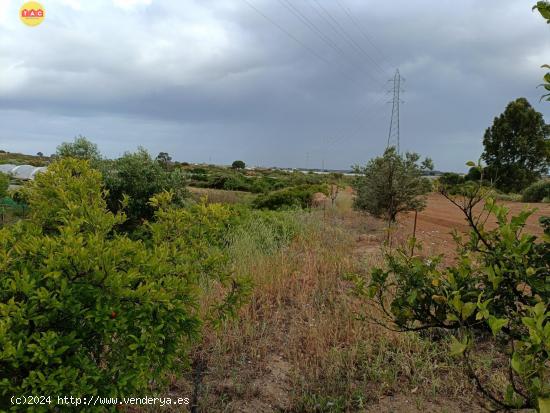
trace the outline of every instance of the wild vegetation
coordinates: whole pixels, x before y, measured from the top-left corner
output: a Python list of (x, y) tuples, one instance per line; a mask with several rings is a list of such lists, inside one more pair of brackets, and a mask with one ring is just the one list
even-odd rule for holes
[(202, 319), (197, 310), (198, 288), (210, 281), (230, 286), (229, 293), (214, 304), (213, 312), (219, 319), (238, 302), (239, 283), (223, 266), (223, 254), (214, 245), (221, 237), (230, 212), (222, 206), (202, 207), (184, 211), (171, 208), (171, 194), (166, 192), (150, 199), (155, 208), (155, 221), (142, 227), (143, 240), (132, 240), (114, 229), (126, 219), (123, 213), (114, 214), (108, 210), (100, 173), (90, 168), (88, 162), (70, 158), (51, 165), (50, 169), (25, 189), (31, 212), (29, 218), (0, 230), (0, 252), (2, 256), (0, 339), (2, 350), (0, 361), (0, 392), (4, 406), (11, 395), (40, 394), (77, 394), (123, 396), (145, 388), (153, 377), (160, 382), (180, 352), (199, 331)]
[[(524, 211), (520, 215), (509, 218), (507, 209), (484, 197), (482, 185), (470, 185), (459, 197), (442, 192), (454, 204), (462, 210), (470, 228), (469, 238), (464, 240), (459, 234), (455, 235), (457, 247), (457, 263), (446, 267), (440, 266), (442, 257), (413, 256), (408, 248), (388, 252), (385, 257), (386, 266), (373, 269), (369, 280), (357, 279), (356, 283), (360, 292), (375, 300), (384, 317), (403, 331), (437, 330), (440, 336), (450, 338), (451, 355), (462, 356), (469, 375), (473, 377), (480, 392), (499, 408), (536, 408), (540, 411), (546, 411), (550, 405), (549, 369), (550, 351), (550, 297), (548, 287), (550, 248), (550, 229), (546, 220), (542, 221), (544, 235), (539, 242), (534, 235), (521, 233), (531, 211)], [(508, 373), (508, 378), (495, 385), (478, 374), (475, 369), (476, 353), (491, 341), (497, 354), (493, 371), (501, 369)], [(484, 224), (492, 215), (497, 219), (498, 227), (492, 230), (486, 229)], [(476, 215), (474, 207), (485, 200), (483, 211)]]
[[(109, 160), (84, 136), (60, 145), (52, 157), (0, 153), (1, 163), (48, 165), (47, 170), (9, 190), (10, 178), (0, 173), (0, 409), (10, 411), (58, 411), (49, 405), (21, 406), (10, 404), (11, 395), (69, 395), (77, 397), (176, 396), (189, 398), (191, 411), (224, 412), (324, 412), (525, 411), (550, 413), (550, 220), (548, 171), (550, 152), (548, 125), (523, 97), (509, 104), (483, 136), (484, 151), (478, 163), (468, 162), (468, 174), (445, 173), (436, 180), (427, 180), (434, 163), (414, 153), (402, 154), (392, 147), (355, 170), (356, 176), (248, 167), (240, 159), (225, 167), (177, 162), (165, 151), (153, 157), (143, 148)], [(85, 408), (89, 411), (158, 411), (158, 407), (107, 405)], [(429, 226), (430, 218), (454, 233), (450, 243)], [(447, 202), (441, 216), (425, 216), (434, 200)], [(550, 22), (550, 5), (541, 1), (534, 7)], [(463, 214), (458, 224), (449, 219), (454, 208)], [(516, 202), (540, 202), (536, 211)], [(5, 207), (9, 204), (12, 212), (6, 220)], [(546, 74), (544, 88), (550, 90)]]
[(374, 216), (382, 218), (391, 223), (395, 221), (398, 213), (414, 210), (421, 210), (425, 205), (425, 201), (421, 196), (431, 191), (430, 181), (422, 177), (423, 172), (434, 169), (432, 161), (428, 158), (419, 164), (420, 155), (413, 153), (407, 153), (403, 156), (397, 153), (395, 147), (390, 147), (385, 152), (383, 156), (373, 159), (363, 168), (357, 167), (356, 171), (359, 175), (354, 184), (357, 195), (355, 202), (356, 208), (365, 210)]
[[(181, 174), (181, 168), (165, 168), (141, 149), (113, 161), (102, 159), (91, 167), (89, 160), (61, 157), (16, 194), (30, 207), (25, 218), (0, 230), (3, 278), (0, 299), (3, 353), (0, 359), (3, 404), (8, 394), (65, 393), (80, 395), (176, 394), (190, 398), (194, 407), (206, 411), (257, 411), (275, 409), (291, 411), (353, 411), (381, 405), (389, 394), (400, 394), (407, 388), (419, 408), (438, 409), (432, 402), (434, 395), (444, 407), (467, 405), (474, 411), (481, 398), (472, 397), (471, 371), (496, 405), (537, 407), (545, 399), (546, 315), (539, 310), (547, 298), (547, 242), (519, 232), (527, 215), (509, 221), (503, 208), (488, 201), (486, 205), (499, 219), (499, 227), (491, 231), (476, 223), (478, 234), (458, 246), (459, 265), (441, 267), (442, 258), (411, 254), (405, 240), (395, 235), (396, 250), (387, 251), (386, 262), (379, 249), (386, 237), (379, 216), (387, 218), (393, 204), (383, 202), (398, 184), (419, 189), (406, 198), (409, 205), (418, 206), (429, 187), (423, 181), (417, 156), (402, 157), (389, 150), (388, 155), (397, 163), (410, 167), (397, 173), (396, 184), (372, 193), (380, 209), (368, 216), (351, 208), (356, 199), (350, 190), (335, 190), (328, 176), (324, 184), (291, 186), (249, 199), (243, 196), (221, 204), (188, 195), (183, 176), (176, 187), (168, 187), (164, 178)], [(307, 202), (312, 192), (323, 192), (336, 197), (317, 210)], [(355, 294), (356, 286), (363, 286), (385, 308), (382, 312)], [(506, 375), (507, 358), (514, 363), (512, 390), (501, 391)], [(124, 175), (124, 188), (111, 195), (113, 173)], [(513, 277), (502, 272), (493, 274), (487, 268), (513, 268)], [(474, 180), (466, 188), (479, 188), (479, 196), (489, 189)], [(132, 195), (150, 209), (146, 211), (131, 205)], [(451, 377), (458, 384), (450, 395), (445, 382)], [(456, 364), (448, 345), (466, 361)], [(409, 402), (397, 399), (391, 408), (400, 409)], [(429, 327), (436, 331), (426, 335), (414, 333)], [(496, 381), (484, 377), (499, 370)], [(519, 294), (523, 307), (512, 307)], [(401, 337), (394, 327), (410, 331)], [(109, 205), (110, 199), (117, 199), (117, 209)], [(133, 225), (125, 225), (131, 215)], [(442, 188), (460, 188), (451, 184)]]
[(521, 98), (509, 104), (503, 114), (495, 119), (492, 126), (486, 130), (483, 140), (484, 150), (482, 157), (486, 163), (485, 174), (488, 179), (492, 181), (495, 187), (506, 192), (520, 192), (541, 177), (550, 168), (550, 151), (548, 126), (546, 125), (542, 114), (534, 110), (526, 99)]

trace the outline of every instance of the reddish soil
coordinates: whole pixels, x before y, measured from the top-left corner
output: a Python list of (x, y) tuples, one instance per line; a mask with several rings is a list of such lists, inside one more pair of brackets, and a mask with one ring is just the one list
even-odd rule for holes
[[(461, 210), (440, 194), (429, 194), (428, 201), (426, 209), (418, 214), (417, 227), (417, 237), (423, 244), (427, 253), (454, 251), (454, 242), (451, 233), (454, 229), (464, 233), (468, 231), (468, 226), (463, 213)], [(510, 213), (515, 215), (525, 209), (538, 209), (528, 219), (524, 231), (538, 235), (542, 233), (538, 220), (541, 216), (550, 216), (550, 204), (544, 203), (527, 203), (499, 201), (498, 203), (505, 206), (510, 209)], [(408, 213), (401, 218), (400, 233), (400, 239), (412, 235), (414, 217), (414, 213)], [(494, 228), (495, 224), (495, 220), (492, 216), (487, 222), (488, 228)], [(481, 205), (476, 211), (481, 212)]]

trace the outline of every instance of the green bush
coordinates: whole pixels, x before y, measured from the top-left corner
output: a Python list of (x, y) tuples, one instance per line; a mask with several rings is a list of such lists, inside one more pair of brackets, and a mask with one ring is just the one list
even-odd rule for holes
[(232, 190), (249, 191), (250, 185), (248, 181), (241, 174), (235, 173), (218, 173), (213, 175), (209, 178), (207, 187), (215, 189)]
[(522, 198), (523, 202), (542, 202), (546, 198), (550, 197), (550, 180), (542, 180), (532, 184), (523, 191)]
[(241, 160), (237, 160), (233, 162), (231, 167), (234, 169), (244, 169), (246, 166), (245, 162)]
[(124, 154), (121, 158), (111, 161), (104, 161), (99, 165), (104, 177), (105, 186), (108, 191), (107, 196), (107, 205), (112, 212), (117, 213), (123, 209), (123, 201), (126, 195), (129, 199), (124, 209), (128, 219), (125, 224), (126, 227), (134, 227), (144, 220), (151, 220), (154, 214), (154, 208), (148, 203), (151, 197), (163, 191), (171, 191), (173, 195), (173, 202), (179, 206), (183, 205), (188, 195), (186, 188), (186, 179), (182, 170), (178, 169), (171, 172), (164, 169), (162, 164), (153, 160), (145, 149), (139, 148), (137, 152)]
[(504, 201), (521, 202), (522, 200), (522, 195), (520, 194), (508, 193), (508, 194), (496, 191), (495, 191), (493, 195), (491, 196), (496, 200)]
[(482, 171), (480, 167), (475, 166), (470, 168), (468, 172), (464, 178), (465, 181), (480, 181), (482, 178)]
[[(469, 374), (474, 377), (480, 391), (498, 409), (534, 408), (547, 413), (550, 402), (550, 272), (550, 220), (541, 220), (545, 234), (540, 240), (524, 231), (525, 223), (531, 212), (527, 211), (508, 219), (508, 210), (489, 199), (485, 204), (485, 214), (494, 216), (498, 224), (497, 229), (487, 230), (482, 223), (488, 219), (481, 220), (473, 214), (474, 206), (483, 200), (474, 192), (472, 197), (449, 198), (464, 212), (471, 227), (469, 239), (465, 240), (456, 235), (458, 259), (455, 264), (442, 268), (441, 256), (428, 258), (411, 254), (409, 248), (386, 254), (386, 267), (374, 269), (369, 280), (356, 279), (358, 290), (372, 298), (391, 322), (403, 331), (418, 331), (428, 329), (439, 329), (450, 333), (450, 354), (462, 357)], [(504, 359), (508, 360), (506, 374), (509, 378), (508, 387), (496, 390), (489, 387), (487, 379), (478, 376), (472, 364), (472, 354), (483, 350), (488, 339)]]
[[(464, 177), (456, 173), (443, 173), (439, 178), (439, 182), (441, 185), (448, 186), (453, 186), (463, 184), (465, 180)], [(474, 169), (479, 172), (479, 170), (475, 168), (471, 168)]]
[[(297, 216), (295, 211), (279, 211), (259, 210), (241, 209), (238, 219), (233, 222), (231, 230), (228, 235), (229, 245), (235, 255), (235, 249), (259, 252), (267, 255), (272, 253), (279, 249), (288, 245), (300, 231), (302, 225), (298, 221)], [(238, 259), (242, 259), (241, 254)]]
[[(174, 209), (170, 193), (162, 193), (150, 202), (157, 209), (155, 222), (146, 226), (150, 235), (146, 241), (134, 241), (113, 230), (125, 220), (123, 213), (115, 214), (108, 211), (100, 173), (90, 168), (87, 162), (74, 159), (66, 159), (51, 165), (46, 173), (38, 175), (25, 191), (32, 212), (28, 220), (0, 229), (0, 393), (0, 406), (8, 406), (11, 395), (56, 395), (120, 397), (147, 392), (151, 383), (159, 386), (177, 356), (186, 350), (188, 342), (200, 332), (201, 320), (198, 315), (197, 302), (206, 278), (231, 286), (225, 299), (216, 302), (211, 314), (214, 320), (232, 312), (242, 297), (240, 284), (232, 279), (225, 266), (225, 261), (211, 245), (224, 236), (230, 212), (222, 207), (196, 206), (194, 210)], [(49, 406), (35, 406), (34, 411), (51, 411)], [(95, 410), (102, 411), (116, 408), (102, 406)]]
[(229, 176), (225, 181), (223, 185), (223, 189), (225, 190), (242, 191), (248, 191), (250, 190), (250, 186), (246, 179), (239, 176)]
[(208, 176), (207, 171), (203, 168), (195, 168), (191, 169), (189, 175), (189, 179), (193, 182), (189, 183), (192, 185), (195, 181), (203, 182), (207, 182), (208, 180)]
[(257, 178), (255, 179), (254, 179), (250, 187), (250, 191), (254, 193), (264, 193), (269, 192), (272, 188), (272, 186), (268, 179), (262, 178)]
[(99, 150), (97, 145), (91, 142), (85, 137), (78, 135), (80, 136), (75, 137), (73, 142), (65, 142), (61, 144), (57, 147), (56, 155), (59, 157), (69, 157), (88, 160), (94, 164), (101, 159), (101, 154)]
[(3, 173), (0, 173), (0, 198), (4, 198), (7, 194), (8, 189), (10, 181), (9, 176)]
[(273, 210), (289, 208), (310, 208), (313, 194), (320, 192), (326, 194), (328, 193), (328, 189), (326, 185), (301, 185), (299, 186), (277, 190), (266, 194), (260, 195), (252, 202), (253, 207), (259, 209), (268, 209)]
[(401, 212), (414, 210), (419, 211), (425, 207), (425, 195), (432, 189), (432, 185), (428, 178), (424, 178), (422, 174), (433, 169), (432, 161), (428, 158), (421, 162), (418, 154), (414, 153), (399, 154), (394, 147), (390, 147), (384, 152), (383, 156), (372, 159), (365, 167), (355, 167), (357, 175), (353, 185), (357, 194), (354, 200), (354, 208), (366, 211), (376, 217), (383, 218), (390, 224), (395, 222), (397, 215)]

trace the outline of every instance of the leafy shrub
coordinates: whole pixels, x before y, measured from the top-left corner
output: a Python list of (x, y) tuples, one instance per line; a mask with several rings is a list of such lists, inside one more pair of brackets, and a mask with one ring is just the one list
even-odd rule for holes
[(270, 183), (268, 179), (262, 178), (257, 178), (259, 179), (254, 179), (250, 187), (250, 191), (254, 193), (263, 193), (268, 192), (272, 189), (272, 185)]
[(249, 183), (244, 178), (236, 176), (229, 176), (225, 181), (223, 185), (223, 189), (226, 190), (243, 191), (247, 191), (251, 188), (250, 187)]
[(520, 194), (508, 193), (504, 193), (497, 191), (491, 196), (496, 200), (505, 201), (519, 202), (522, 201), (522, 195)]
[(523, 191), (522, 198), (523, 202), (542, 202), (546, 198), (550, 197), (550, 180), (542, 180), (532, 184)]
[[(266, 255), (270, 254), (283, 247), (287, 246), (300, 231), (301, 226), (294, 211), (279, 211), (259, 210), (241, 209), (237, 220), (232, 223), (232, 227), (228, 235), (229, 244), (234, 253), (236, 248), (242, 251), (244, 249), (249, 253), (251, 251), (260, 252)], [(238, 259), (243, 259), (242, 254), (240, 254)]]
[(194, 168), (190, 170), (190, 172), (189, 177), (191, 181), (195, 181), (206, 182), (208, 181), (208, 177), (206, 169), (202, 168)]
[(172, 200), (176, 205), (182, 206), (188, 196), (185, 177), (181, 170), (177, 169), (172, 172), (166, 171), (161, 163), (154, 161), (145, 149), (139, 148), (137, 152), (124, 154), (121, 158), (111, 161), (102, 162), (100, 168), (104, 176), (105, 186), (108, 191), (107, 196), (107, 205), (112, 212), (116, 213), (122, 210), (124, 197), (129, 198), (124, 208), (128, 218), (125, 226), (135, 226), (143, 220), (150, 220), (154, 214), (154, 208), (148, 203), (151, 197), (163, 191), (171, 191), (173, 195)]
[(207, 187), (215, 189), (234, 190), (248, 191), (250, 186), (246, 179), (241, 176), (243, 175), (232, 173), (234, 174), (226, 173), (219, 173), (211, 176), (208, 183)]
[(77, 136), (79, 137), (75, 137), (73, 142), (65, 142), (59, 145), (57, 149), (56, 153), (58, 157), (70, 157), (80, 159), (84, 159), (93, 162), (99, 161), (101, 158), (101, 154), (96, 144), (90, 142), (87, 138), (82, 136)]
[[(463, 184), (465, 180), (464, 177), (456, 173), (443, 173), (439, 178), (439, 183), (442, 185), (449, 186), (453, 186), (461, 184)], [(475, 168), (471, 168), (474, 169), (479, 173), (479, 169)], [(470, 179), (473, 180), (475, 179)]]
[[(212, 208), (201, 206), (189, 212), (181, 212), (173, 207), (170, 193), (164, 193), (153, 199), (152, 206), (157, 207), (156, 222), (146, 225), (151, 237), (145, 242), (132, 240), (115, 232), (114, 228), (124, 222), (125, 216), (108, 212), (100, 173), (90, 168), (87, 162), (69, 158), (51, 165), (46, 173), (38, 175), (25, 191), (31, 210), (30, 218), (0, 231), (0, 405), (8, 407), (10, 395), (59, 395), (120, 397), (146, 391), (151, 382), (162, 383), (164, 374), (189, 341), (200, 332), (201, 321), (196, 308), (200, 286), (213, 268), (213, 277), (229, 284), (230, 279), (218, 254), (211, 255), (210, 242), (221, 238), (228, 213), (222, 207)], [(234, 282), (225, 300), (217, 303), (213, 317), (229, 313), (241, 298), (239, 283)], [(37, 407), (34, 411), (49, 411), (49, 406)], [(106, 407), (98, 407), (96, 411), (105, 411)]]
[[(508, 210), (489, 199), (485, 205), (485, 214), (494, 216), (499, 224), (495, 230), (488, 230), (481, 223), (487, 220), (474, 217), (473, 209), (483, 198), (472, 196), (461, 202), (450, 198), (464, 213), (471, 227), (469, 239), (465, 241), (456, 235), (458, 262), (445, 268), (440, 267), (441, 256), (426, 258), (415, 256), (404, 250), (386, 254), (386, 267), (374, 269), (367, 284), (360, 278), (356, 280), (359, 290), (371, 297), (388, 317), (388, 321), (395, 323), (402, 331), (414, 331), (436, 328), (451, 332), (451, 354), (462, 356), (469, 373), (474, 377), (481, 393), (500, 409), (525, 408), (536, 408), (541, 412), (548, 412), (550, 400), (550, 318), (550, 226), (547, 220), (541, 220), (546, 233), (540, 241), (534, 236), (523, 232), (525, 222), (531, 212), (527, 211), (508, 219)], [(471, 357), (489, 337), (498, 351), (507, 359), (510, 366), (508, 387), (500, 393), (489, 390), (485, 380), (477, 376), (471, 362)]]
[(406, 211), (423, 209), (425, 205), (425, 200), (423, 196), (431, 190), (431, 184), (428, 179), (422, 177), (422, 173), (433, 168), (432, 161), (428, 158), (420, 164), (418, 162), (420, 158), (418, 154), (408, 153), (403, 156), (397, 153), (396, 149), (392, 147), (386, 150), (383, 156), (372, 159), (364, 168), (356, 167), (356, 171), (359, 175), (354, 183), (357, 195), (353, 203), (356, 209), (364, 210), (377, 217), (385, 218), (389, 223), (394, 222), (398, 213)]
[(0, 198), (6, 197), (8, 189), (10, 181), (9, 176), (3, 173), (0, 173)]
[(173, 251), (170, 260), (176, 273), (184, 274), (199, 285), (203, 287), (210, 287), (214, 282), (223, 287), (227, 287), (227, 294), (214, 304), (204, 316), (210, 321), (215, 323), (234, 315), (236, 310), (243, 302), (251, 288), (247, 279), (234, 277), (229, 268), (230, 259), (226, 249), (229, 230), (239, 218), (238, 209), (221, 204), (214, 204), (198, 203), (182, 209), (173, 204), (172, 194), (165, 192), (151, 199), (151, 203), (156, 209), (154, 222), (148, 225), (153, 245), (165, 245)]
[(313, 194), (319, 192), (327, 194), (328, 192), (326, 185), (301, 185), (299, 186), (277, 190), (266, 194), (260, 195), (252, 202), (253, 208), (274, 210), (288, 208), (310, 208)]
[(468, 172), (464, 178), (465, 181), (480, 181), (482, 178), (483, 173), (482, 172), (481, 168), (475, 166), (470, 168)]
[(231, 167), (234, 169), (244, 169), (245, 167), (246, 166), (244, 161), (240, 160), (237, 160), (233, 162)]

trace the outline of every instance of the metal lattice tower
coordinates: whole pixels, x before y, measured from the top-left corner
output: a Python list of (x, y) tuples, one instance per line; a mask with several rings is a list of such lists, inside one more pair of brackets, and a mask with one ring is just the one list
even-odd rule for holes
[(399, 154), (400, 152), (400, 104), (403, 103), (401, 99), (401, 94), (403, 91), (401, 87), (401, 82), (405, 80), (400, 75), (399, 69), (397, 69), (393, 79), (388, 82), (393, 82), (393, 88), (389, 92), (393, 94), (392, 105), (392, 112), (391, 117), (388, 137), (387, 144), (387, 149), (391, 146), (395, 146)]

